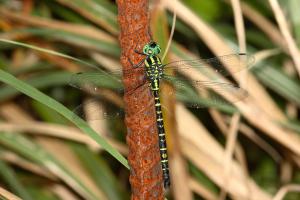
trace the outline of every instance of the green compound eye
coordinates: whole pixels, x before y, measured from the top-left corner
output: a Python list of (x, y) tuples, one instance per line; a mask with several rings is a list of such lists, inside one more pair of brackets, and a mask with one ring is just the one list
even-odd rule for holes
[(147, 43), (143, 48), (143, 53), (147, 55), (148, 55), (149, 47), (149, 45)]
[(152, 56), (159, 54), (161, 51), (161, 49), (159, 45), (155, 42), (152, 41), (150, 42), (144, 46), (143, 51), (144, 54)]
[(156, 45), (155, 51), (157, 51), (154, 53), (159, 54), (161, 51), (161, 49), (159, 45)]

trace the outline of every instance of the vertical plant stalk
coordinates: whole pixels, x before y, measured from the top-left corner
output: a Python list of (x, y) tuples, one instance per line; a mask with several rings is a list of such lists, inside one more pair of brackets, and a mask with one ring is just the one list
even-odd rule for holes
[[(125, 91), (124, 98), (126, 115), (125, 120), (127, 128), (127, 136), (126, 138), (129, 149), (128, 161), (130, 166), (130, 182), (132, 190), (132, 194), (131, 199), (153, 199), (160, 200), (164, 199), (162, 173), (160, 162), (160, 156), (159, 152), (154, 99), (148, 85), (145, 81), (144, 67), (134, 68), (130, 62), (136, 64), (140, 62), (144, 57), (134, 52), (134, 50), (142, 51), (143, 46), (151, 40), (149, 24), (148, 0), (117, 0), (118, 10), (118, 18), (120, 29), (120, 34), (119, 38), (121, 49), (121, 63), (123, 67), (123, 79)], [(130, 74), (126, 72), (130, 70)]]

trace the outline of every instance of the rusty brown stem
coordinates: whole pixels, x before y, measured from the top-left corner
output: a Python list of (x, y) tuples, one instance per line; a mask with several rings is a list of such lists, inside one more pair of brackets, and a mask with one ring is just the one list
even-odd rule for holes
[(129, 149), (128, 161), (130, 166), (130, 182), (132, 190), (132, 194), (131, 199), (137, 199), (141, 200), (148, 199), (153, 199), (160, 200), (164, 199), (163, 190), (162, 173), (160, 163), (160, 158), (154, 104), (154, 100), (151, 92), (145, 79), (143, 67), (138, 68), (134, 68), (130, 62), (138, 64), (144, 57), (134, 52), (134, 50), (141, 51), (144, 45), (151, 40), (149, 23), (148, 0), (117, 0), (118, 10), (118, 18), (120, 29), (120, 34), (119, 38), (121, 49), (121, 63), (124, 70), (131, 70), (135, 72), (129, 76), (124, 75), (123, 79), (125, 91), (124, 98), (126, 115), (125, 120), (127, 128), (127, 142)]

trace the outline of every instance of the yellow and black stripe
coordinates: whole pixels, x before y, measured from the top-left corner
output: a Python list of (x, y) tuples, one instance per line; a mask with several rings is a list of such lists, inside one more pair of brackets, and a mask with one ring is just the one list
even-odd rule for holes
[(170, 186), (170, 179), (168, 161), (167, 147), (165, 133), (163, 118), (162, 113), (160, 100), (159, 93), (159, 81), (161, 77), (163, 72), (162, 70), (163, 66), (161, 62), (159, 57), (155, 56), (149, 56), (145, 61), (146, 71), (154, 98), (156, 114), (156, 118), (158, 131), (159, 146), (160, 150), (161, 163), (163, 175), (164, 183), (164, 187), (167, 188)]

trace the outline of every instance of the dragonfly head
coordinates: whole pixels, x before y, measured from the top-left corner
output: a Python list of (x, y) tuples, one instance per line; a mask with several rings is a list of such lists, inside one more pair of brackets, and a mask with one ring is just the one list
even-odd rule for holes
[(152, 41), (150, 42), (144, 46), (143, 51), (143, 53), (147, 55), (152, 56), (159, 54), (161, 52), (161, 48), (160, 47), (156, 42)]

